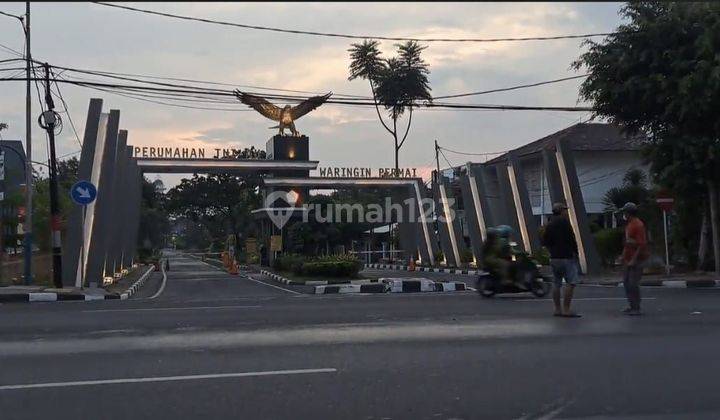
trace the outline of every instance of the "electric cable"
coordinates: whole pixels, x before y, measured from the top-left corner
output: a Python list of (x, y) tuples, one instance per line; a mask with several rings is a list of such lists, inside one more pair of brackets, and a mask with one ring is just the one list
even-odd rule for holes
[(369, 39), (395, 41), (440, 42), (504, 42), (527, 41), (537, 41), (571, 39), (581, 39), (618, 34), (619, 32), (595, 33), (572, 35), (527, 37), (509, 38), (426, 38), (356, 35), (296, 30), (236, 23), (196, 17), (168, 13), (103, 2), (93, 2), (94, 4), (136, 12), (190, 21), (249, 29), (292, 34), (351, 39)]

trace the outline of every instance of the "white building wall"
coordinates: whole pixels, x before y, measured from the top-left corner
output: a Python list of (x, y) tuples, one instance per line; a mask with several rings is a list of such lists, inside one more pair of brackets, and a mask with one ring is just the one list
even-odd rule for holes
[[(589, 152), (581, 151), (574, 154), (575, 163), (587, 213), (604, 213), (605, 207), (602, 201), (605, 194), (610, 188), (622, 186), (624, 176), (629, 169), (639, 168), (648, 173), (648, 167), (642, 164), (640, 153), (635, 151), (625, 151)], [(537, 215), (544, 214), (551, 214), (552, 205), (547, 187), (547, 182), (543, 168), (541, 158), (530, 162), (523, 168), (525, 172), (527, 185), (533, 209), (533, 214)]]

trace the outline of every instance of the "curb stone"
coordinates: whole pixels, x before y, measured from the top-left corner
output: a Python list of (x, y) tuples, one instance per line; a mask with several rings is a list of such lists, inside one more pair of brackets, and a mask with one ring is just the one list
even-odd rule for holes
[(347, 283), (337, 284), (332, 284), (327, 281), (306, 281), (304, 282), (291, 280), (279, 275), (266, 270), (261, 269), (260, 273), (269, 277), (281, 283), (288, 285), (304, 285), (308, 286), (347, 285), (361, 285), (365, 283), (377, 283), (380, 281), (378, 279), (356, 280), (351, 280)]
[(387, 290), (387, 285), (383, 283), (371, 283), (367, 284), (353, 284), (331, 285), (315, 286), (315, 294), (336, 294), (359, 293), (385, 293)]
[(6, 294), (0, 294), (0, 302), (44, 302), (67, 301), (85, 301), (108, 300), (125, 300), (137, 292), (144, 284), (149, 277), (150, 273), (154, 271), (154, 267), (150, 266), (146, 272), (127, 289), (122, 294), (114, 293), (102, 295), (98, 294), (73, 293), (41, 292), (18, 293)]
[[(416, 267), (414, 271), (419, 272), (430, 272), (454, 274), (469, 275), (481, 275), (485, 273), (485, 272), (481, 270), (459, 269), (445, 268), (423, 267)], [(383, 264), (365, 264), (363, 268), (380, 269), (384, 269), (402, 271), (410, 271), (408, 266), (399, 265)]]
[(472, 290), (463, 282), (438, 282), (424, 278), (413, 279), (399, 278), (380, 278), (380, 283), (318, 286), (315, 287), (315, 294), (336, 294), (359, 293), (402, 293), (425, 292), (436, 292), (467, 291)]

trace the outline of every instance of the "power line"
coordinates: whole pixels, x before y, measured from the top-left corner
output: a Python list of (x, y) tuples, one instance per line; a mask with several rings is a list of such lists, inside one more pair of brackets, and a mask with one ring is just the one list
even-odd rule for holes
[(583, 75), (575, 76), (563, 78), (547, 81), (530, 84), (520, 85), (506, 88), (502, 88), (490, 90), (476, 92), (466, 93), (451, 95), (447, 95), (434, 97), (433, 99), (446, 99), (463, 97), (481, 95), (485, 94), (509, 91), (539, 86), (561, 82), (576, 79), (588, 77), (588, 73)]
[(2, 64), (10, 62), (22, 61), (25, 62), (25, 59), (21, 58), (11, 58), (13, 59), (8, 59), (0, 60), (0, 64)]
[[(171, 87), (177, 87), (183, 85), (171, 84), (165, 84), (136, 78), (165, 80), (224, 86), (238, 87), (271, 91), (310, 94), (316, 95), (321, 93), (309, 91), (285, 89), (252, 85), (240, 85), (228, 83), (182, 78), (157, 76), (127, 73), (111, 72), (100, 70), (82, 69), (53, 65), (54, 68), (62, 69), (64, 73), (68, 71), (123, 80), (134, 81), (149, 84), (165, 85)], [(434, 97), (433, 100), (473, 96), (515, 90), (534, 87), (587, 77), (587, 75), (575, 76), (527, 84), (476, 92), (462, 93)], [(366, 96), (334, 93), (333, 98), (342, 97), (347, 100), (372, 100), (372, 97)], [(286, 97), (300, 98), (298, 96), (278, 95), (279, 100)], [(205, 89), (201, 87), (196, 87), (199, 89)]]
[(445, 147), (439, 146), (440, 149), (453, 153), (463, 155), (479, 156), (500, 155), (506, 153), (506, 151), (498, 152), (488, 152), (480, 153), (462, 152), (449, 149)]
[[(584, 112), (593, 111), (589, 107), (549, 106), (495, 105), (497, 104), (467, 104), (445, 103), (435, 103), (430, 102), (426, 103), (413, 104), (416, 107), (439, 108), (466, 109), (484, 109), (499, 110), (532, 111), (551, 111)], [(213, 90), (205, 91), (196, 87), (187, 87), (182, 89), (159, 88), (144, 86), (138, 86), (91, 82), (83, 82), (65, 79), (53, 79), (54, 81), (81, 86), (86, 86), (103, 87), (111, 89), (124, 89), (134, 91), (145, 91), (182, 94), (186, 93), (195, 94), (199, 93), (210, 96), (218, 96), (235, 97), (234, 93), (230, 91)], [(331, 98), (326, 102), (330, 104), (342, 104), (373, 107), (377, 105), (370, 101), (363, 102), (357, 101), (350, 101), (346, 99), (336, 100)], [(277, 95), (266, 96), (265, 97), (271, 99), (277, 99), (295, 102), (301, 102), (307, 99), (300, 97), (292, 97)], [(25, 78), (0, 78), (0, 81), (25, 81)]]
[[(246, 88), (272, 91), (296, 93), (317, 95), (325, 93), (322, 92), (318, 92), (267, 87), (252, 85), (235, 84), (223, 82), (217, 82), (201, 80), (182, 78), (162, 76), (145, 75), (128, 73), (111, 72), (98, 70), (76, 69), (59, 66), (55, 66), (53, 67), (71, 71), (82, 72), (102, 76), (127, 76), (161, 80), (175, 81), (196, 83), (221, 86), (226, 86), (238, 88)], [(372, 99), (369, 97), (365, 96), (337, 93), (333, 96), (342, 96), (350, 98)]]
[[(41, 114), (44, 112), (44, 105), (42, 100), (42, 96), (40, 92), (40, 89), (38, 81), (41, 80), (45, 80), (38, 77), (34, 64), (31, 68), (32, 73), (34, 77), (34, 82), (38, 97), (39, 107)], [(47, 131), (43, 130), (45, 135), (46, 143), (46, 154), (49, 164), (50, 162), (50, 152), (49, 137)]]
[[(55, 80), (55, 85), (57, 92), (57, 96), (60, 100), (62, 104), (69, 121), (74, 134), (79, 146), (82, 148), (82, 142), (78, 134), (75, 126), (70, 114), (69, 110), (60, 90), (59, 84)], [(53, 76), (56, 76), (53, 70), (51, 70)], [(48, 90), (52, 93), (51, 89)]]
[(7, 51), (8, 53), (19, 56), (19, 57), (23, 57), (25, 55), (20, 52), (14, 49), (2, 44), (0, 44), (0, 48), (1, 48)]
[(526, 41), (536, 41), (570, 39), (587, 38), (617, 34), (617, 32), (570, 35), (535, 37), (503, 38), (424, 38), (356, 35), (295, 30), (237, 23), (216, 20), (161, 12), (102, 2), (92, 2), (98, 5), (154, 15), (184, 20), (200, 22), (211, 24), (236, 27), (247, 29), (259, 30), (293, 34), (340, 38), (353, 39), (370, 39), (394, 41), (440, 42), (503, 42)]
[[(87, 85), (83, 84), (78, 84), (78, 86), (85, 87), (91, 89), (108, 93), (119, 96), (137, 100), (145, 102), (168, 106), (181, 108), (202, 110), (221, 111), (227, 111), (242, 112), (253, 111), (250, 109), (236, 109), (220, 108), (202, 107), (187, 105), (169, 103), (145, 98), (134, 95), (123, 93), (115, 92), (111, 90)], [(142, 96), (148, 96), (147, 94)]]
[(70, 156), (75, 155), (81, 153), (81, 150), (76, 150), (78, 151), (71, 152), (57, 157), (57, 159), (61, 159)]
[(1, 11), (0, 10), (0, 15), (4, 15), (5, 16), (14, 18), (19, 20), (21, 23), (24, 22), (24, 18), (21, 16), (15, 15)]
[(449, 167), (454, 169), (455, 167), (456, 166), (452, 165), (445, 155), (441, 148), (438, 148), (441, 155), (442, 155), (446, 162), (449, 166)]

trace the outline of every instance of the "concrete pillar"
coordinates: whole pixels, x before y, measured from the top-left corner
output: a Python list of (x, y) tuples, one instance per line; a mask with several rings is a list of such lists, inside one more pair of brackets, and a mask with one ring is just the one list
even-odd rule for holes
[(561, 202), (566, 204), (559, 172), (557, 161), (554, 150), (543, 149), (542, 152), (544, 172), (545, 172), (547, 181), (547, 186), (549, 193), (551, 203)]
[(131, 188), (131, 211), (128, 223), (128, 230), (130, 234), (127, 243), (127, 247), (128, 251), (125, 257), (124, 264), (129, 267), (136, 263), (137, 241), (138, 241), (142, 200), (142, 186), (143, 174), (137, 164), (137, 161), (134, 157), (131, 162), (131, 168), (132, 176), (129, 185)]
[[(113, 171), (112, 189), (109, 198), (111, 203), (112, 213), (118, 221), (126, 220), (127, 215), (124, 211), (125, 198), (124, 181), (127, 153), (127, 130), (119, 130), (114, 162)], [(117, 273), (119, 273), (120, 261), (122, 253), (122, 243), (121, 238), (124, 223), (112, 223), (108, 228), (109, 234), (106, 243), (106, 255), (105, 268), (106, 276), (112, 276)]]
[(513, 206), (516, 213), (516, 219), (518, 223), (519, 233), (523, 248), (528, 253), (537, 253), (541, 248), (538, 232), (538, 227), (533, 216), (531, 205), (523, 171), (515, 152), (512, 151), (507, 153), (508, 159), (507, 168), (512, 194), (513, 202)]
[(126, 155), (124, 167), (122, 201), (123, 220), (125, 221), (120, 229), (120, 256), (118, 262), (119, 266), (117, 268), (120, 272), (130, 267), (131, 258), (128, 258), (129, 252), (129, 242), (131, 234), (130, 231), (132, 223), (133, 205), (134, 207), (133, 196), (134, 188), (136, 184), (135, 180), (132, 155), (133, 151), (133, 146), (126, 146)]
[(101, 285), (105, 274), (105, 265), (109, 236), (111, 232), (111, 226), (119, 222), (115, 216), (112, 206), (112, 194), (113, 178), (115, 174), (115, 158), (120, 114), (119, 110), (111, 110), (107, 120), (107, 127), (104, 145), (100, 162), (98, 166), (98, 181), (97, 185), (98, 193), (92, 223), (91, 237), (87, 257), (86, 282)]
[(487, 229), (494, 226), (493, 218), (489, 203), (485, 175), (485, 169), (483, 165), (474, 165), (468, 162), (463, 169), (460, 176), (460, 183), (466, 220), (468, 228), (472, 251), (477, 266), (481, 268), (483, 257), (483, 245), (487, 235)]
[[(140, 217), (140, 171), (134, 157), (128, 161), (128, 174), (126, 184), (128, 188), (127, 201), (128, 216), (125, 228), (123, 251), (123, 258), (122, 262), (123, 268), (128, 268), (132, 266), (135, 256), (135, 244), (137, 241), (137, 232), (139, 227)], [(133, 146), (128, 146), (129, 150)]]
[(579, 260), (582, 271), (587, 274), (595, 274), (600, 272), (601, 268), (600, 258), (594, 240), (590, 231), (589, 223), (571, 149), (564, 140), (557, 140), (556, 145), (556, 150), (555, 154), (563, 192), (568, 209), (568, 213), (578, 246)]
[(431, 265), (435, 265), (435, 258), (438, 253), (438, 249), (437, 236), (433, 227), (432, 214), (433, 201), (429, 198), (427, 190), (422, 180), (418, 178), (412, 185), (409, 192), (416, 206), (416, 223), (417, 235), (419, 236), (418, 245), (420, 258), (422, 262)]
[[(73, 203), (68, 219), (64, 238), (62, 267), (63, 271), (62, 278), (64, 287), (81, 287), (81, 278), (80, 274), (83, 268), (81, 263), (84, 238), (88, 234), (83, 223), (83, 211), (92, 211), (92, 208), (84, 208)], [(102, 128), (102, 136), (100, 136), (100, 124), (103, 100), (94, 98), (90, 100), (83, 138), (83, 143), (79, 162), (78, 179), (92, 181), (93, 167), (97, 149), (102, 150), (102, 143), (98, 145), (98, 138), (104, 139), (104, 124)]]
[(433, 193), (437, 218), (438, 233), (440, 238), (440, 243), (447, 266), (460, 267), (462, 263), (461, 256), (464, 252), (466, 247), (462, 236), (460, 222), (457, 216), (458, 205), (448, 181), (447, 178), (439, 174), (437, 181), (433, 183)]
[(493, 213), (497, 216), (497, 225), (504, 224), (510, 226), (514, 232), (512, 239), (520, 245), (524, 249), (524, 243), (521, 236), (520, 227), (517, 210), (515, 206), (515, 201), (513, 192), (513, 188), (510, 181), (508, 165), (505, 161), (494, 165), (494, 167), (497, 177), (498, 194), (499, 198), (497, 202), (498, 207), (498, 211)]

